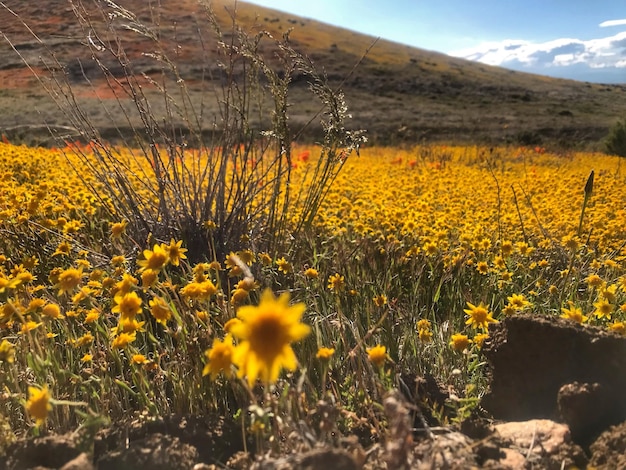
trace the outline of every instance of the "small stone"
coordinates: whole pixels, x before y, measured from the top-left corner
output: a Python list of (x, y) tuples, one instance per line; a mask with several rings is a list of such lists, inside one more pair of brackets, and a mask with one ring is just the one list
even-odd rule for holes
[(92, 470), (95, 468), (91, 460), (87, 454), (83, 452), (78, 456), (65, 464), (60, 470)]

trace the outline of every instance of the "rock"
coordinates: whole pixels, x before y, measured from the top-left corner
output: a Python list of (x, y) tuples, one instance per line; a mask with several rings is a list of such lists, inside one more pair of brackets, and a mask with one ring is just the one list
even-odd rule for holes
[(580, 447), (572, 442), (568, 426), (549, 420), (537, 419), (521, 422), (509, 422), (495, 425), (496, 432), (502, 440), (509, 443), (505, 459), (508, 463), (519, 461), (519, 457), (510, 450), (514, 451), (523, 456), (525, 460), (536, 468), (557, 469), (583, 466), (587, 463), (584, 453)]
[(500, 466), (494, 468), (513, 469), (522, 469), (526, 467), (527, 461), (526, 457), (518, 451), (507, 448), (502, 449), (504, 457), (498, 460), (497, 463)]
[(8, 458), (6, 464), (7, 470), (19, 470), (38, 467), (49, 468), (60, 468), (77, 457), (81, 454), (74, 439), (69, 433), (65, 435), (59, 435), (40, 437), (32, 439), (18, 441), (11, 445), (7, 450)]
[[(490, 327), (490, 338), (482, 348), (491, 370), (491, 381), (489, 390), (480, 405), (499, 420), (512, 421), (523, 421), (536, 418), (559, 419), (560, 415), (557, 399), (560, 389), (565, 385), (577, 382), (581, 384), (599, 384), (589, 386), (583, 394), (570, 394), (567, 389), (563, 390), (561, 401), (567, 420), (574, 424), (577, 440), (580, 435), (580, 425), (589, 424), (589, 410), (582, 404), (592, 402), (599, 393), (603, 399), (603, 404), (595, 403), (601, 407), (607, 404), (611, 411), (601, 410), (602, 419), (592, 424), (600, 430), (626, 420), (626, 402), (622, 398), (626, 393), (626, 338), (597, 327), (583, 326), (560, 318), (534, 315), (514, 315)], [(579, 423), (573, 414), (578, 408), (586, 417)]]
[(626, 457), (625, 453), (626, 445), (626, 422), (611, 427), (600, 435), (596, 441), (590, 445), (590, 450), (591, 456), (588, 468), (602, 469), (610, 470), (608, 469), (626, 468)]
[(258, 470), (327, 470), (331, 469), (342, 470), (358, 470), (360, 467), (351, 455), (346, 451), (342, 449), (316, 449), (300, 454), (294, 454), (275, 459), (267, 457), (263, 458), (255, 463), (251, 468)]
[(601, 432), (607, 428), (607, 423), (614, 423), (613, 409), (615, 405), (611, 400), (611, 394), (602, 384), (596, 383), (591, 384), (576, 382), (562, 386), (557, 395), (557, 403), (560, 414), (563, 420), (569, 427), (573, 440), (586, 448)]
[(416, 447), (414, 453), (421, 463), (415, 468), (427, 470), (428, 469), (445, 468), (454, 469), (468, 469), (477, 467), (477, 462), (474, 453), (471, 439), (465, 435), (459, 432), (450, 432), (443, 434), (434, 436), (433, 439), (427, 439), (419, 443)]
[(65, 464), (60, 470), (94, 470), (94, 466), (90, 458), (87, 454), (83, 452), (78, 456)]

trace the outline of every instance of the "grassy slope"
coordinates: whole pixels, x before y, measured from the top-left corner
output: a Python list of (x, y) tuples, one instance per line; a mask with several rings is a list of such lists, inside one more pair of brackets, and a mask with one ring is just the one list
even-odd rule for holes
[[(382, 40), (378, 41), (351, 76), (350, 71), (373, 42), (374, 38), (314, 21), (240, 2), (237, 6), (237, 20), (253, 33), (262, 29), (278, 37), (292, 27), (291, 39), (296, 48), (307, 53), (338, 84), (347, 77), (344, 87), (356, 127), (368, 129), (370, 138), (387, 143), (427, 139), (500, 143), (510, 141), (530, 144), (552, 141), (567, 145), (597, 141), (623, 112), (626, 87), (599, 85), (525, 74), (471, 62)], [(65, 23), (73, 17), (64, 0), (53, 0), (46, 9), (38, 7), (36, 2), (13, 2), (16, 11), (53, 49), (60, 62), (73, 68), (75, 85), (82, 103), (97, 126), (110, 127), (101, 102), (94, 98), (94, 89), (87, 86), (76, 71), (77, 57), (85, 64), (89, 62), (89, 53), (79, 46), (86, 36), (79, 29)], [(0, 47), (0, 81), (4, 86), (0, 93), (0, 128), (10, 135), (11, 127), (49, 122), (61, 125), (68, 123), (41, 90), (10, 48), (4, 42)], [(202, 10), (194, 0), (174, 1), (162, 0), (159, 20), (171, 51), (176, 43), (181, 44), (178, 60), (181, 70), (198, 100), (201, 94), (200, 79), (206, 68), (198, 64), (215, 64), (208, 30)], [(39, 65), (42, 49), (11, 16), (2, 14), (0, 18), (0, 28), (19, 48), (32, 64)], [(318, 108), (305, 89), (306, 82), (295, 82), (292, 95), (292, 121), (295, 126), (307, 120)], [(226, 0), (215, 0), (211, 3), (221, 23), (226, 29), (231, 21), (233, 2)], [(150, 18), (148, 3), (140, 0), (118, 2), (146, 19)], [(142, 51), (151, 50), (150, 43), (133, 40), (128, 43), (131, 55), (139, 56)], [(201, 47), (197, 31), (199, 23), (204, 27), (205, 48)], [(109, 103), (106, 90), (96, 83), (96, 91)], [(153, 73), (156, 69), (145, 60), (142, 71)]]

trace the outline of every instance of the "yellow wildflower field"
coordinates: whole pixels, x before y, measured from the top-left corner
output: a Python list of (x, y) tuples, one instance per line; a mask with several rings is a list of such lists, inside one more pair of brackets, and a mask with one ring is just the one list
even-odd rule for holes
[[(255, 386), (298, 387), (313, 401), (330, 393), (353, 413), (368, 413), (364, 392), (378, 396), (397, 372), (405, 369), (445, 376), (460, 387), (479, 382), (480, 347), (488, 340), (488, 324), (524, 312), (557, 315), (578, 323), (594, 323), (624, 335), (626, 314), (626, 186), (620, 158), (595, 154), (552, 154), (541, 149), (428, 146), (407, 149), (371, 148), (341, 161), (342, 169), (321, 201), (314, 223), (275, 253), (257, 250), (255, 240), (263, 234), (248, 233), (238, 241), (242, 249), (220, 257), (208, 247), (204, 259), (180, 239), (132, 238), (132, 220), (120, 220), (85, 159), (77, 158), (71, 149), (38, 149), (0, 143), (0, 365), (2, 369), (0, 409), (16, 433), (44, 425), (59, 430), (75, 428), (85, 415), (70, 412), (79, 407), (90, 416), (120, 417), (132, 413), (234, 413), (246, 406)], [(318, 148), (296, 147), (289, 169), (296, 203), (284, 222), (295, 226), (316, 167)], [(158, 204), (158, 195), (150, 191), (151, 166), (128, 149), (119, 151), (138, 193), (145, 193), (145, 204)], [(235, 175), (251, 171), (234, 163), (225, 170)], [(249, 204), (262, 213), (264, 205), (252, 199)], [(216, 221), (208, 220), (205, 229), (215, 230)], [(186, 159), (208, 158), (190, 152)]]

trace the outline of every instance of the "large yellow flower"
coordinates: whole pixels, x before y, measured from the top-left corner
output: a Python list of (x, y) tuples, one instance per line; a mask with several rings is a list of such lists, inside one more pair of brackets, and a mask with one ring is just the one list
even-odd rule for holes
[(302, 303), (289, 306), (289, 294), (285, 293), (276, 298), (269, 289), (263, 292), (260, 304), (256, 306), (243, 306), (238, 311), (237, 316), (242, 322), (231, 326), (231, 333), (241, 341), (234, 351), (233, 362), (240, 368), (238, 373), (240, 377), (246, 376), (251, 387), (259, 376), (265, 383), (272, 383), (277, 380), (281, 369), (295, 370), (297, 366), (297, 360), (290, 344), (307, 336), (310, 332), (310, 327), (300, 322), (306, 306)]
[(379, 367), (383, 365), (387, 358), (387, 354), (386, 347), (382, 345), (377, 345), (367, 349), (368, 359), (374, 364)]
[(52, 408), (50, 401), (51, 396), (46, 385), (42, 388), (32, 387), (28, 387), (29, 394), (29, 398), (25, 406), (26, 410), (31, 418), (35, 419), (36, 423), (38, 426), (44, 423), (47, 418), (49, 412)]
[(114, 296), (114, 301), (116, 305), (110, 310), (114, 313), (119, 313), (122, 318), (126, 318), (133, 319), (141, 310), (142, 301), (140, 297), (134, 292), (130, 292), (122, 295), (118, 294)]
[(235, 349), (231, 335), (227, 334), (223, 341), (216, 338), (214, 340), (211, 348), (205, 351), (205, 355), (208, 361), (204, 367), (202, 375), (204, 376), (210, 374), (212, 381), (216, 379), (220, 372), (224, 372), (227, 377), (231, 375), (230, 368), (231, 370), (232, 359), (233, 353)]
[(175, 266), (179, 266), (180, 260), (187, 259), (185, 254), (188, 250), (182, 247), (182, 240), (178, 241), (171, 239), (170, 244), (164, 247), (168, 255), (171, 264)]
[(148, 269), (155, 270), (159, 270), (163, 268), (170, 260), (168, 251), (167, 247), (160, 245), (155, 244), (152, 251), (147, 249), (143, 251), (144, 260), (138, 260), (137, 263), (140, 267), (140, 271), (144, 271)]
[(488, 329), (488, 323), (498, 323), (498, 321), (492, 318), (492, 313), (488, 311), (486, 307), (481, 303), (477, 306), (467, 302), (469, 309), (465, 309), (464, 311), (469, 317), (466, 321), (466, 325), (471, 325), (472, 328), (477, 329), (475, 328)]
[(149, 301), (151, 315), (155, 318), (157, 322), (166, 325), (167, 321), (171, 318), (172, 312), (168, 304), (162, 297), (156, 297)]
[(58, 282), (54, 287), (59, 289), (58, 295), (62, 295), (67, 292), (70, 293), (78, 287), (82, 280), (83, 272), (82, 268), (68, 268), (60, 273), (58, 277)]

